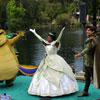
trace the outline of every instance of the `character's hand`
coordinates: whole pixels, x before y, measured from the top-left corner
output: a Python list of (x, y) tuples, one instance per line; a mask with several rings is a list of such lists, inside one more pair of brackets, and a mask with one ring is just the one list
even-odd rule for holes
[(36, 33), (35, 29), (30, 29), (28, 30), (34, 33)]
[(65, 28), (66, 27), (63, 27), (63, 31)]
[(62, 34), (65, 28), (64, 26), (61, 31)]
[(80, 52), (73, 57), (77, 58), (83, 55), (81, 54)]
[(20, 31), (19, 34), (22, 36), (24, 36), (25, 31), (24, 33), (24, 31)]

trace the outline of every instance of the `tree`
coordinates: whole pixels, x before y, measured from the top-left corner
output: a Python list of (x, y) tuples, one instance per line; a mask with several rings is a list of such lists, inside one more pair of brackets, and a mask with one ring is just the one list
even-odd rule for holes
[(8, 29), (10, 29), (12, 31), (17, 32), (15, 31), (21, 30), (25, 28), (24, 26), (24, 22), (25, 10), (22, 6), (21, 2), (19, 7), (16, 7), (16, 3), (15, 0), (12, 0), (10, 1), (9, 2), (6, 9), (7, 11), (7, 15)]
[(75, 10), (77, 7), (78, 6), (74, 3), (70, 3), (67, 10), (69, 14), (70, 12), (72, 14)]
[(6, 0), (0, 0), (0, 28), (6, 29), (6, 20), (7, 22), (6, 18), (7, 20), (6, 13), (6, 6), (9, 1), (9, 0), (4, 1)]
[(50, 17), (52, 19), (56, 18), (58, 14), (61, 14), (62, 12), (62, 4), (60, 3), (49, 3), (46, 7), (46, 11)]
[(40, 10), (39, 5), (40, 7), (39, 2), (40, 0), (39, 1), (35, 0), (19, 0), (17, 3), (18, 6), (21, 2), (23, 5), (23, 6), (26, 10), (25, 20), (26, 22), (26, 29), (30, 29), (28, 28), (30, 27), (34, 24), (38, 22), (39, 24), (40, 13), (39, 8)]
[[(57, 20), (55, 19), (59, 16), (57, 15), (66, 14), (72, 15), (74, 11), (75, 12), (78, 8), (79, 11), (79, 5), (82, 1), (83, 0), (75, 0), (77, 1), (76, 3), (72, 1), (76, 1), (74, 0), (0, 0), (0, 26), (2, 26), (5, 30), (6, 26), (10, 29), (12, 30), (14, 27), (14, 30), (21, 29), (25, 28), (24, 29), (26, 30), (30, 28), (29, 27), (36, 25), (46, 24), (46, 25), (52, 22), (52, 20)], [(93, 12), (92, 9), (92, 0), (86, 0), (86, 4), (87, 3), (89, 7), (88, 6), (89, 10), (89, 15), (91, 16)], [(100, 7), (100, 0), (97, 0), (97, 5), (96, 3), (97, 11), (99, 11)], [(69, 20), (71, 20), (70, 18)], [(15, 27), (16, 25), (16, 29)], [(16, 3), (13, 3), (14, 2)]]
[(45, 12), (41, 12), (41, 16), (42, 24), (45, 24), (43, 23), (47, 24), (48, 24), (48, 23), (50, 19), (48, 16)]
[(58, 25), (65, 26), (66, 25), (70, 25), (70, 16), (71, 15), (67, 14), (63, 13), (65, 14), (61, 14), (57, 16), (56, 21), (57, 26)]

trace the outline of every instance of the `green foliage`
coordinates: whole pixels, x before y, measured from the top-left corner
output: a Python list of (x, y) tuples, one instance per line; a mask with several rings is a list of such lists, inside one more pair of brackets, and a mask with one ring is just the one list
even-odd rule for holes
[(97, 9), (99, 9), (100, 11), (100, 0), (97, 0)]
[(20, 4), (20, 7), (16, 7), (16, 3), (15, 0), (11, 0), (8, 4), (7, 7), (7, 11), (8, 25), (9, 29), (16, 32), (16, 31), (24, 29), (24, 22), (25, 10), (22, 6), (22, 4)]
[(41, 12), (41, 16), (42, 24), (46, 23), (47, 24), (50, 20), (50, 18), (49, 18), (47, 13), (43, 12)]
[(5, 29), (6, 27), (6, 18), (7, 20), (6, 13), (6, 9), (5, 9), (8, 2), (8, 0), (4, 1), (6, 0), (0, 0), (0, 28), (1, 28)]
[(69, 25), (70, 23), (70, 16), (71, 15), (67, 14), (63, 13), (65, 14), (61, 14), (57, 16), (56, 21), (57, 26), (58, 25), (63, 25), (61, 26), (65, 25)]
[(55, 18), (56, 18), (57, 15), (62, 13), (62, 7), (61, 3), (49, 3), (46, 5), (45, 12), (47, 13), (51, 20)]
[(77, 7), (78, 6), (74, 3), (70, 3), (67, 9), (68, 13), (71, 13), (72, 14), (75, 10)]
[[(27, 30), (28, 29), (31, 27), (34, 27), (36, 25), (42, 25), (40, 24), (49, 25), (47, 24), (51, 25), (54, 19), (55, 21), (56, 19), (56, 25), (59, 24), (57, 25), (67, 24), (67, 25), (71, 24), (75, 23), (75, 26), (76, 26), (80, 25), (76, 22), (76, 24), (74, 19), (73, 23), (71, 17), (72, 16), (74, 12), (79, 11), (79, 6), (82, 2), (82, 0), (79, 0), (75, 2), (72, 2), (75, 0), (0, 0), (0, 26), (5, 29), (6, 28), (11, 29), (9, 30), (15, 31), (25, 29)], [(93, 14), (93, 7), (92, 0), (86, 0), (86, 2), (88, 5), (89, 15), (92, 16)], [(96, 0), (97, 2), (96, 4), (97, 12), (99, 12), (99, 17), (100, 15), (100, 0)], [(93, 21), (92, 17), (90, 17), (91, 22)], [(67, 19), (66, 17), (67, 15)]]
[[(29, 29), (30, 26), (34, 23), (35, 24), (39, 23), (40, 19), (40, 10), (39, 6), (40, 6), (39, 2), (40, 0), (39, 1), (35, 0), (25, 0), (27, 1), (23, 0), (22, 1), (23, 6), (26, 10), (26, 14), (25, 18), (26, 22), (26, 26), (25, 29)], [(19, 3), (20, 3), (20, 2), (19, 1)]]
[(81, 25), (81, 23), (79, 22), (75, 22), (72, 24), (76, 27), (80, 27)]

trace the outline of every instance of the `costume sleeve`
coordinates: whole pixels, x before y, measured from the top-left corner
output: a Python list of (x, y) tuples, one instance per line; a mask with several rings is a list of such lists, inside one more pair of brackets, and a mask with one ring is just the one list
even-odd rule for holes
[(82, 50), (81, 54), (83, 55), (90, 52), (91, 48), (94, 48), (96, 45), (95, 41), (91, 39), (86, 45), (84, 49)]
[(35, 28), (34, 30), (32, 29), (29, 30), (41, 41), (45, 40), (41, 37), (41, 36), (36, 33)]
[(12, 45), (18, 41), (18, 40), (23, 36), (19, 34), (12, 39), (10, 39), (10, 44)]
[(41, 36), (36, 33), (35, 28), (34, 30), (32, 29), (29, 30), (42, 42), (45, 46), (46, 45), (49, 43), (41, 37)]
[(65, 28), (66, 27), (63, 27), (56, 41), (57, 42), (59, 42), (62, 36), (63, 32)]

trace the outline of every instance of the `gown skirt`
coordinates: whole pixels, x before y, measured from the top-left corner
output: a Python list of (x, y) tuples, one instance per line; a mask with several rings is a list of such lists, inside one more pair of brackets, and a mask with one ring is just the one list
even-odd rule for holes
[(53, 97), (58, 96), (65, 95), (77, 92), (78, 90), (78, 85), (74, 75), (71, 68), (64, 59), (60, 56), (56, 54), (54, 55), (47, 55), (41, 62), (38, 69), (35, 73), (33, 77), (32, 76), (32, 80), (28, 90), (28, 93), (32, 95), (45, 96), (43, 97), (48, 96)]

